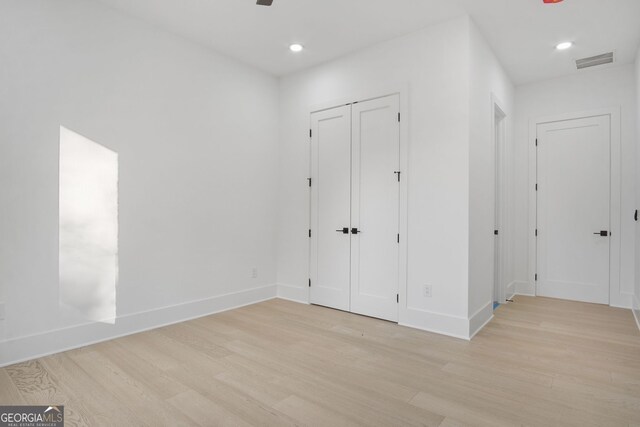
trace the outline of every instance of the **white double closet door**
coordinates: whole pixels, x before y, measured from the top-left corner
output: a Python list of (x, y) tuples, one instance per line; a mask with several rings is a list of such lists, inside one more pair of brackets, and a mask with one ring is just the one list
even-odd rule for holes
[(311, 220), (310, 299), (311, 303), (393, 321), (398, 321), (399, 245), (400, 134), (399, 95), (394, 95), (317, 112), (311, 114)]

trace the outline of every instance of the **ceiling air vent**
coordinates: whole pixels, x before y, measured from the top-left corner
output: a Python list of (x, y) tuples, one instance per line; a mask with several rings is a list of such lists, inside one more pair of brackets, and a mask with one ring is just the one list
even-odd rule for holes
[(614, 61), (614, 53), (612, 52), (607, 53), (591, 57), (576, 60), (576, 65), (578, 70), (590, 67), (613, 63)]

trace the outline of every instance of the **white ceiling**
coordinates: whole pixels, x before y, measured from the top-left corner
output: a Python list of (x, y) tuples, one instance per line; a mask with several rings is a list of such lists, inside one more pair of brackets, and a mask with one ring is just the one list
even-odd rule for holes
[[(543, 5), (542, 0), (275, 0), (272, 7), (257, 6), (253, 0), (99, 0), (108, 5), (276, 75), (283, 75), (327, 61), (367, 46), (389, 39), (468, 13), (478, 25), (515, 83), (523, 83), (575, 72), (574, 59), (615, 50), (619, 63), (633, 62), (640, 40), (640, 0), (567, 0), (557, 5)], [(555, 52), (554, 45), (563, 40), (573, 40), (576, 47), (564, 52)], [(307, 48), (300, 54), (292, 54), (287, 47), (294, 42), (302, 43)]]
[[(633, 62), (640, 45), (640, 0), (566, 0), (562, 3), (545, 5), (541, 0), (459, 0), (479, 27), (514, 82), (520, 84), (578, 72), (574, 60), (608, 52), (615, 51), (617, 64), (627, 64)], [(563, 41), (571, 41), (575, 43), (574, 47), (565, 51), (556, 51), (554, 46)]]
[[(100, 0), (118, 9), (158, 25), (247, 63), (277, 75), (285, 74), (323, 62), (362, 48), (463, 14), (464, 10), (450, 1), (424, 0), (274, 0), (272, 7), (256, 6), (256, 0)], [(293, 42), (303, 44), (306, 48), (304, 52), (294, 55), (287, 48)]]

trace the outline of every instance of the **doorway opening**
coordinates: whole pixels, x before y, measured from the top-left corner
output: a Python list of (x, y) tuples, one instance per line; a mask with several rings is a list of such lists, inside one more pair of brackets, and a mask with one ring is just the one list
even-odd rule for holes
[(494, 275), (493, 298), (493, 307), (494, 311), (502, 304), (506, 302), (506, 295), (504, 275), (505, 261), (504, 263), (503, 258), (506, 253), (504, 246), (505, 239), (504, 224), (506, 213), (504, 210), (506, 206), (505, 164), (506, 156), (506, 114), (495, 99), (493, 101), (493, 132), (494, 154), (494, 201), (495, 205), (494, 210)]

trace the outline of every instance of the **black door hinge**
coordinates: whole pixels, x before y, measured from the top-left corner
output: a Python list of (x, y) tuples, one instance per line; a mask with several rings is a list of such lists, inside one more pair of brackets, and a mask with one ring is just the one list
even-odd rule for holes
[(308, 282), (308, 286), (311, 287), (311, 279), (309, 278)]
[(538, 184), (535, 184), (535, 191), (538, 191)]
[(400, 236), (401, 235), (397, 234), (397, 243), (400, 243)]
[(499, 230), (494, 230), (494, 235), (497, 235), (495, 236), (499, 235)]
[(399, 303), (399, 294), (397, 294), (397, 303)]
[(638, 210), (635, 210), (634, 218), (636, 222), (637, 220), (638, 222)]
[(538, 276), (536, 272), (535, 277), (535, 281), (539, 280), (538, 279)]
[(397, 176), (397, 181), (400, 182), (401, 176), (401, 171), (394, 171), (394, 174), (398, 175)]
[(398, 122), (402, 121), (401, 120), (401, 114), (402, 113), (398, 112)]
[(538, 140), (536, 137), (535, 144), (536, 148), (538, 145)]
[(309, 132), (309, 137), (312, 138), (312, 129), (310, 129)]
[(308, 182), (308, 186), (311, 187), (312, 185), (312, 178), (307, 178)]
[(311, 238), (311, 228), (310, 230), (309, 228), (308, 233), (309, 238)]
[(536, 229), (535, 231), (535, 235), (537, 238), (538, 234), (538, 229)]

